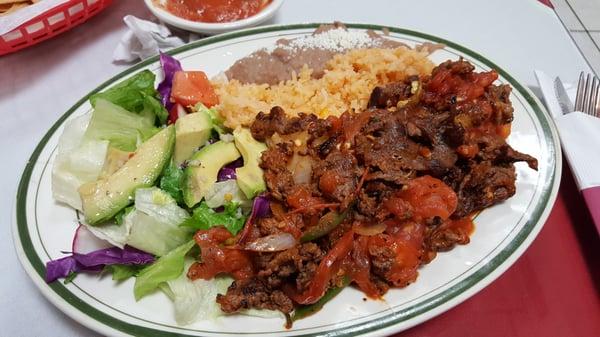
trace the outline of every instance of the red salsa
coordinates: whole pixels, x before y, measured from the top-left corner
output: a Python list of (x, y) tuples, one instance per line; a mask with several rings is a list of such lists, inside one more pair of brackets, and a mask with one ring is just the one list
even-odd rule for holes
[(168, 11), (175, 15), (189, 20), (202, 22), (213, 23), (231, 22), (247, 18), (256, 14), (266, 7), (272, 0), (167, 0), (164, 6)]

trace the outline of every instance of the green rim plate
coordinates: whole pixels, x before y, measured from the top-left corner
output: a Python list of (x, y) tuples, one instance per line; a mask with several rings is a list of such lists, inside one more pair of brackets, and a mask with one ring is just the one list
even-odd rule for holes
[[(394, 326), (412, 319), (410, 326), (430, 318), (456, 305), (483, 288), (497, 277), (519, 257), (539, 232), (548, 215), (557, 193), (561, 169), (561, 153), (555, 128), (551, 119), (537, 98), (527, 89), (494, 63), (476, 52), (450, 41), (431, 35), (405, 29), (367, 24), (347, 24), (348, 28), (380, 30), (387, 28), (390, 32), (397, 33), (443, 44), (475, 59), (489, 67), (497, 70), (524, 98), (535, 114), (543, 130), (545, 146), (549, 154), (549, 162), (540, 164), (549, 166), (548, 177), (549, 181), (543, 188), (541, 199), (534, 208), (530, 218), (510, 243), (486, 264), (467, 278), (445, 290), (433, 298), (415, 304), (404, 310), (392, 312), (382, 318), (329, 331), (327, 335), (338, 336), (345, 335), (390, 333), (397, 330)], [(61, 116), (45, 135), (35, 149), (22, 175), (17, 192), (15, 230), (13, 234), (19, 257), (26, 270), (45, 295), (62, 310), (87, 326), (105, 333), (153, 336), (183, 336), (182, 334), (131, 324), (104, 313), (78, 298), (59, 281), (48, 285), (43, 282), (45, 270), (44, 264), (34, 249), (28, 228), (27, 217), (27, 194), (35, 164), (48, 141), (69, 116), (88, 100), (89, 96), (104, 89), (129, 74), (158, 61), (157, 56), (139, 63), (108, 80), (77, 102), (74, 106)], [(176, 55), (186, 51), (224, 41), (263, 33), (299, 29), (307, 29), (319, 27), (320, 23), (301, 24), (261, 27), (208, 38), (171, 50), (169, 54)]]

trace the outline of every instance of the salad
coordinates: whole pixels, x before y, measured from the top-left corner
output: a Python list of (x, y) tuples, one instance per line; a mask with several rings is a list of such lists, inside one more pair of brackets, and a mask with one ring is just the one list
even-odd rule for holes
[[(146, 69), (106, 91), (90, 96), (93, 110), (68, 122), (59, 140), (58, 152), (52, 173), (53, 198), (77, 210), (80, 223), (73, 240), (72, 250), (67, 256), (47, 263), (46, 279), (48, 283), (61, 279), (69, 283), (80, 273), (112, 274), (112, 279), (117, 282), (135, 277), (134, 294), (136, 301), (156, 291), (163, 291), (174, 303), (176, 321), (183, 325), (222, 314), (214, 299), (218, 293), (224, 293), (234, 279), (221, 275), (211, 280), (190, 280), (185, 274), (198, 255), (198, 248), (192, 236), (198, 230), (221, 225), (234, 236), (249, 222), (268, 213), (268, 199), (261, 194), (266, 188), (262, 171), (258, 166), (258, 159), (267, 146), (253, 139), (248, 129), (227, 130), (213, 107), (218, 99), (206, 75), (200, 71), (183, 71), (179, 62), (169, 55), (161, 54), (160, 59), (165, 78), (155, 89), (155, 75)], [(262, 312), (258, 315), (279, 315), (276, 313)]]

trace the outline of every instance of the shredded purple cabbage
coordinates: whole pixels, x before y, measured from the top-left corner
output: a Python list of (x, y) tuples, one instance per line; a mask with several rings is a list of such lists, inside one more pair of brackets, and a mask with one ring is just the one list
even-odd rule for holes
[(270, 212), (270, 209), (269, 200), (266, 194), (261, 194), (254, 199), (252, 208), (251, 217), (254, 218), (259, 218), (267, 216)]
[(94, 251), (87, 254), (80, 254), (74, 253), (69, 256), (55, 260), (49, 261), (46, 265), (46, 274), (45, 279), (48, 284), (59, 278), (65, 277), (74, 272), (80, 272), (84, 271), (93, 272), (99, 272), (107, 265), (119, 264), (130, 265), (144, 265), (154, 261), (154, 256), (126, 245), (125, 248), (121, 249), (117, 247), (113, 247)]
[(182, 69), (180, 62), (171, 56), (167, 54), (160, 52), (160, 61), (163, 71), (164, 75), (164, 79), (158, 86), (157, 90), (161, 96), (161, 102), (165, 107), (169, 112), (174, 104), (170, 100), (171, 93), (172, 87), (172, 83), (175, 72), (183, 70)]
[(240, 158), (235, 161), (228, 164), (219, 170), (217, 180), (219, 182), (234, 179), (236, 179), (236, 169), (243, 166), (243, 160), (244, 159)]

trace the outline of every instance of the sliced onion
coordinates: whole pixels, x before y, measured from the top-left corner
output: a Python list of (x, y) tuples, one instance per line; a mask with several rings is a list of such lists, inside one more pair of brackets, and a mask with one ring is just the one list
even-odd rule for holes
[(377, 224), (372, 225), (358, 224), (353, 226), (355, 233), (365, 236), (373, 236), (384, 232), (387, 226), (383, 223), (379, 223)]
[(294, 236), (288, 233), (278, 233), (262, 237), (246, 245), (246, 250), (249, 250), (259, 252), (274, 252), (281, 251), (289, 249), (293, 247), (298, 243)]
[(295, 184), (308, 184), (311, 182), (312, 170), (312, 159), (308, 156), (303, 156), (295, 152), (288, 166), (288, 170), (292, 172), (293, 180)]
[(80, 224), (75, 233), (72, 244), (72, 252), (79, 254), (86, 254), (98, 250), (112, 247), (113, 245), (108, 242), (97, 237), (89, 230), (84, 226)]

